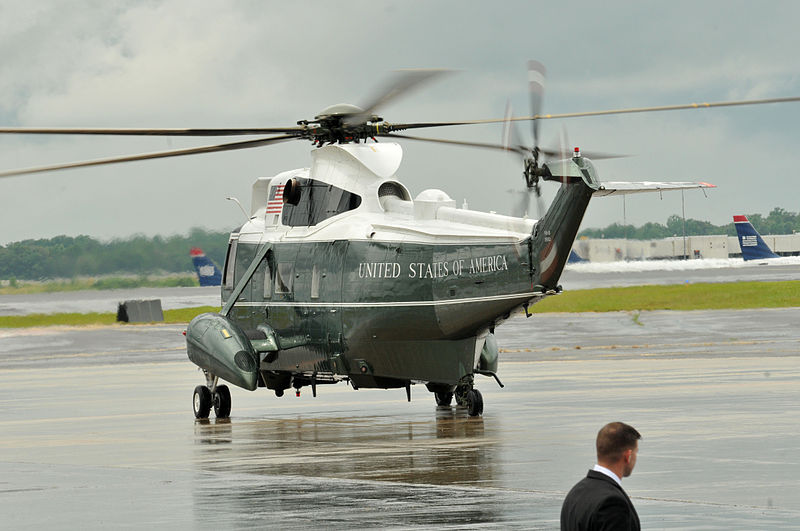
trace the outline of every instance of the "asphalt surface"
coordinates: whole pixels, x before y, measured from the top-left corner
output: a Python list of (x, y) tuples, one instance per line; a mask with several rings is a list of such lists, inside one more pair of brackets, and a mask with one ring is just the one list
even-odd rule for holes
[(643, 434), (636, 470), (622, 482), (635, 504), (645, 529), (800, 529), (800, 337), (800, 309), (748, 311), (661, 312), (516, 316), (497, 328), (503, 390), (487, 377), (477, 381), (487, 407), (482, 418), (469, 418), (461, 408), (437, 408), (424, 386), (414, 385), (410, 404), (403, 390), (353, 390), (343, 384), (319, 387), (317, 399), (305, 388), (300, 398), (234, 388), (231, 420), (196, 422), (191, 412), (191, 392), (203, 377), (184, 356), (182, 327), (124, 325), (92, 329), (65, 328), (0, 330), (0, 473), (0, 512), (5, 529), (207, 528), (409, 528), (556, 529), (563, 495), (594, 463), (593, 439), (600, 426), (613, 419), (629, 422)]

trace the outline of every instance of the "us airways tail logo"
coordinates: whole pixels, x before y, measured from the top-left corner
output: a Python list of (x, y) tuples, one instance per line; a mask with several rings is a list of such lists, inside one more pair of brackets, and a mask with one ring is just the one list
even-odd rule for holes
[(770, 258), (777, 258), (778, 256), (769, 247), (749, 221), (745, 215), (735, 215), (733, 216), (741, 250), (742, 257), (745, 261), (750, 260)]
[(206, 256), (202, 249), (194, 247), (189, 251), (201, 286), (219, 286), (221, 283), (221, 272), (214, 262)]

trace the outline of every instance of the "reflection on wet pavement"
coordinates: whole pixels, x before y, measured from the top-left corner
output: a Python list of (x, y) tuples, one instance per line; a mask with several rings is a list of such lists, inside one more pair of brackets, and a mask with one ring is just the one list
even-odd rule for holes
[[(217, 473), (236, 486), (222, 492), (216, 487), (196, 491), (197, 507), (227, 506), (226, 512), (254, 516), (254, 511), (276, 525), (298, 525), (307, 520), (317, 526), (380, 528), (393, 526), (454, 527), (520, 524), (530, 528), (538, 520), (543, 527), (557, 525), (551, 506), (560, 503), (560, 494), (532, 499), (528, 493), (485, 488), (496, 483), (494, 464), (499, 446), (498, 441), (485, 436), (484, 418), (472, 418), (461, 408), (440, 407), (434, 410), (435, 420), (404, 421), (392, 416), (350, 418), (346, 417), (242, 420), (233, 419), (197, 421), (195, 425), (195, 464), (204, 477)], [(228, 476), (232, 463), (242, 472), (233, 480)], [(531, 512), (538, 505), (545, 509), (540, 516), (532, 518)]]
[[(204, 451), (197, 455), (197, 464), (211, 471), (221, 464), (217, 454), (221, 450), (228, 454), (223, 466), (227, 466), (227, 459), (248, 462), (248, 473), (271, 475), (293, 475), (302, 469), (303, 474), (315, 477), (376, 480), (443, 485), (476, 485), (492, 483), (493, 476), (491, 453), (496, 450), (496, 442), (485, 438), (483, 418), (470, 418), (464, 409), (435, 410), (436, 423), (403, 421), (390, 417), (376, 417), (241, 421), (212, 420), (195, 425), (195, 441)], [(235, 447), (219, 449), (219, 445), (232, 443), (235, 438)]]
[(54, 527), (92, 529), (125, 527), (184, 528), (407, 528), (556, 529), (563, 495), (593, 463), (593, 436), (607, 419), (627, 420), (644, 434), (636, 471), (624, 481), (646, 528), (675, 529), (692, 528), (735, 529), (796, 528), (800, 517), (800, 390), (798, 310), (763, 310), (752, 312), (648, 312), (633, 320), (629, 314), (560, 315), (513, 318), (497, 331), (503, 352), (500, 367), (504, 390), (487, 378), (478, 382), (487, 406), (483, 418), (469, 418), (463, 409), (437, 407), (423, 386), (413, 386), (411, 404), (402, 390), (358, 390), (333, 385), (299, 398), (233, 389), (232, 419), (196, 422), (191, 413), (191, 390), (203, 379), (181, 351), (180, 327), (129, 327), (89, 330), (44, 330), (0, 334), (0, 407), (0, 510), (5, 528), (24, 529)]

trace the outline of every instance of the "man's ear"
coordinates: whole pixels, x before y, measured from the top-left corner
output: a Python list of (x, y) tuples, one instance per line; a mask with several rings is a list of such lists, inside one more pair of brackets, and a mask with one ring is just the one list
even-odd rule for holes
[(624, 461), (626, 464), (630, 462), (633, 450), (631, 449), (629, 449), (624, 451), (623, 456)]

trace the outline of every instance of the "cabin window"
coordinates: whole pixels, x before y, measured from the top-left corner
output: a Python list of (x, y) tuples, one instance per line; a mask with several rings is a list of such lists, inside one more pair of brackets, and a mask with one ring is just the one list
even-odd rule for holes
[(275, 285), (275, 293), (289, 294), (293, 292), (294, 276), (294, 263), (288, 262), (280, 263), (279, 262), (276, 274)]
[(319, 298), (320, 280), (320, 270), (318, 266), (314, 264), (312, 271), (311, 288), (311, 292), (310, 297), (314, 299)]
[(234, 276), (235, 266), (235, 262), (238, 240), (231, 240), (229, 245), (225, 262), (223, 283), (225, 288), (233, 289), (235, 281)]
[[(336, 215), (353, 210), (359, 207), (362, 200), (360, 196), (337, 187), (312, 179), (302, 179), (298, 178), (294, 180), (299, 191), (299, 198), (295, 204), (284, 202), (282, 213), (282, 224), (289, 226), (313, 226)], [(295, 196), (298, 191), (294, 191)]]

